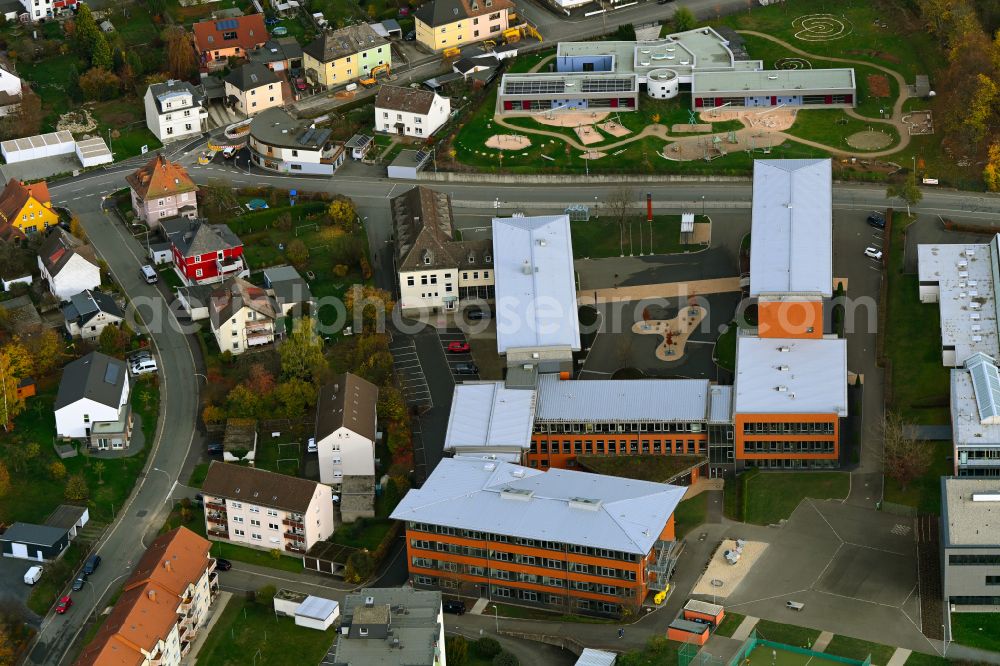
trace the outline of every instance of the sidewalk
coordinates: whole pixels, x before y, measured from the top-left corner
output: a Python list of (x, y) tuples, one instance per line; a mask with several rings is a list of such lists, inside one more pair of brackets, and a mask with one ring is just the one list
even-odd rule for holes
[(186, 661), (192, 666), (197, 663), (197, 656), (207, 637), (211, 632), (218, 619), (222, 614), (233, 595), (229, 592), (221, 591), (211, 611), (209, 620), (199, 633), (187, 656)]

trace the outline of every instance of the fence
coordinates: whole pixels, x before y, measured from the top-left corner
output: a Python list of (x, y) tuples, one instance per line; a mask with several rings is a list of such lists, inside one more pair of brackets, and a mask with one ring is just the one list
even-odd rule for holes
[(731, 658), (726, 666), (738, 666), (748, 659), (753, 650), (759, 646), (765, 646), (773, 649), (828, 661), (832, 661), (855, 666), (871, 666), (871, 659), (870, 655), (863, 661), (817, 651), (811, 649), (779, 643), (758, 637), (757, 630), (754, 630), (735, 655)]

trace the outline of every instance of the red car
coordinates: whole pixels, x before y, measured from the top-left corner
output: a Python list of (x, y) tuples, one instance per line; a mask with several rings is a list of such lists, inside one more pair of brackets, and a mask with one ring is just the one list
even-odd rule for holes
[(470, 345), (465, 342), (454, 341), (447, 344), (447, 351), (451, 353), (466, 353), (470, 351)]
[(306, 80), (300, 77), (295, 79), (295, 86), (297, 90), (301, 91), (305, 91), (307, 88)]
[(55, 610), (57, 614), (65, 614), (68, 610), (74, 604), (70, 596), (64, 596), (58, 602)]

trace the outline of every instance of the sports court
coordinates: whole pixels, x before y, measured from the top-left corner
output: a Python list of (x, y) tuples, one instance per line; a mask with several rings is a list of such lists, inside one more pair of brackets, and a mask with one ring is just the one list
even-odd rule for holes
[[(755, 646), (750, 653), (738, 666), (824, 666), (841, 665), (846, 663), (838, 658), (810, 651), (810, 654), (803, 654), (798, 649), (794, 651), (782, 648), (779, 644), (766, 644), (762, 642)], [(866, 662), (850, 660), (850, 664), (862, 664)]]
[(862, 661), (818, 652), (808, 648), (789, 645), (764, 639), (754, 630), (733, 655), (724, 657), (710, 654), (704, 649), (699, 650), (695, 644), (684, 644), (678, 651), (678, 666), (851, 666), (870, 666), (871, 661), (870, 657)]

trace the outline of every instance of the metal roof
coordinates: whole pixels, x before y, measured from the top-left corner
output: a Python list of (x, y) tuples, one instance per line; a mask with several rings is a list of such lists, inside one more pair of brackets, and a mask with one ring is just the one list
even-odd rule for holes
[(735, 413), (804, 414), (836, 414), (842, 417), (847, 416), (847, 360), (845, 339), (795, 339), (761, 338), (745, 336), (739, 338), (737, 344), (737, 371), (735, 381)]
[(713, 615), (718, 615), (724, 611), (724, 606), (718, 604), (710, 603), (706, 601), (694, 599), (689, 599), (682, 609), (694, 612)]
[(756, 160), (754, 164), (751, 242), (750, 297), (772, 294), (816, 294), (828, 297), (832, 296), (832, 188), (831, 161), (827, 159), (804, 159), (800, 160)]
[(12, 525), (0, 536), (0, 540), (12, 543), (24, 543), (41, 546), (52, 547), (65, 537), (68, 529), (51, 526), (17, 522)]
[(577, 380), (561, 380), (556, 374), (544, 374), (539, 377), (536, 420), (569, 422), (636, 421), (666, 422), (675, 421), (705, 421), (708, 414), (709, 381), (700, 379)]
[(746, 96), (764, 93), (792, 95), (815, 94), (819, 92), (827, 92), (842, 91), (853, 94), (856, 88), (854, 70), (850, 68), (831, 68), (826, 69), (774, 70), (744, 71), (694, 71), (692, 80), (691, 89), (693, 95), (716, 93), (720, 96), (731, 94)]
[(617, 657), (616, 653), (590, 648), (585, 648), (580, 655), (574, 666), (614, 666)]
[(550, 216), (493, 218), (493, 236), (498, 350), (501, 355), (515, 348), (567, 347), (575, 351), (581, 349), (574, 274), (573, 253), (568, 214)]
[(685, 492), (683, 487), (552, 468), (545, 472), (494, 460), (460, 457), (442, 460), (421, 488), (410, 490), (390, 516), (394, 519), (419, 522), (526, 538), (595, 547), (645, 555), (650, 551)]
[(980, 421), (984, 422), (1000, 418), (1000, 372), (997, 368), (995, 359), (982, 353), (977, 353), (965, 361), (965, 366), (969, 371), (971, 375)]
[(339, 605), (337, 601), (310, 595), (301, 603), (295, 612), (295, 615), (318, 620), (325, 621), (332, 615), (338, 611)]
[(732, 405), (733, 387), (715, 385), (710, 387), (709, 392), (709, 422), (714, 423), (732, 423)]
[(529, 448), (535, 413), (535, 390), (507, 389), (502, 382), (460, 383), (455, 386), (444, 446), (445, 450), (468, 447), (517, 447), (525, 450)]

